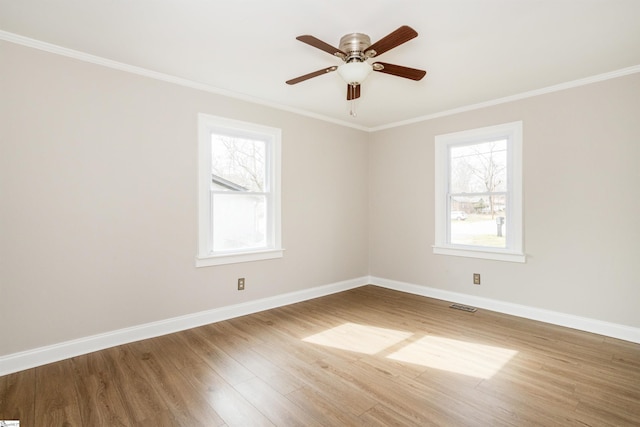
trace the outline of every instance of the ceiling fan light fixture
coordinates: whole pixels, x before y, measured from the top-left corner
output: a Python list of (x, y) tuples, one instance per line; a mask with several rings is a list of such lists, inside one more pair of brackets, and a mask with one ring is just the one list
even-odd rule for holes
[(350, 85), (357, 85), (363, 82), (372, 70), (372, 66), (368, 63), (364, 61), (361, 62), (357, 61), (351, 61), (353, 62), (348, 62), (341, 65), (337, 68), (338, 73), (345, 82)]

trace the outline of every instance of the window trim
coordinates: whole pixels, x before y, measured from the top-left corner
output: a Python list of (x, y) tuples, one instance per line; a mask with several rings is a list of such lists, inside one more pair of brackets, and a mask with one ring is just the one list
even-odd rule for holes
[[(435, 136), (435, 242), (433, 246), (434, 254), (448, 255), (504, 261), (525, 263), (526, 259), (523, 248), (522, 145), (523, 141), (522, 120), (503, 124)], [(500, 138), (507, 138), (507, 194), (509, 218), (506, 225), (507, 243), (506, 249), (455, 244), (450, 243), (448, 190), (450, 171), (449, 147), (456, 145), (468, 145)]]
[[(196, 260), (196, 267), (202, 267), (271, 259), (282, 258), (284, 250), (281, 246), (281, 129), (200, 113), (198, 117), (198, 244)], [(211, 134), (217, 130), (232, 131), (244, 136), (253, 134), (264, 140), (268, 141), (269, 146), (266, 167), (270, 185), (268, 199), (268, 215), (267, 232), (271, 244), (264, 248), (256, 248), (213, 253), (212, 230), (211, 171)]]

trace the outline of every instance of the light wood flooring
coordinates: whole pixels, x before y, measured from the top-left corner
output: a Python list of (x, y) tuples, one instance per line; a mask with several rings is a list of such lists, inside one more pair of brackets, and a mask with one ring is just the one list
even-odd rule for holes
[(449, 303), (366, 285), (357, 289), (148, 340), (120, 346), (0, 377), (0, 419), (20, 419), (20, 427), (63, 426), (403, 426), (640, 426), (640, 345), (482, 310), (469, 313), (448, 308)]

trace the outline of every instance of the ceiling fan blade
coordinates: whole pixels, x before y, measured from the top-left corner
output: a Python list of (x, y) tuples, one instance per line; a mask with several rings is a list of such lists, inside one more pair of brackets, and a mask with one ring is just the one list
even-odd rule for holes
[(426, 74), (426, 71), (392, 64), (379, 62), (373, 63), (373, 70), (376, 71), (393, 75), (417, 81), (421, 80)]
[(303, 35), (296, 37), (296, 39), (313, 47), (317, 48), (326, 52), (332, 55), (337, 56), (343, 59), (346, 58), (346, 53), (337, 48), (334, 47), (313, 36), (309, 35)]
[(353, 85), (347, 84), (347, 100), (351, 100), (356, 99), (360, 97), (360, 92), (361, 86), (360, 84), (356, 85)]
[(337, 68), (337, 66), (332, 66), (327, 68), (315, 71), (298, 77), (290, 80), (286, 81), (286, 84), (293, 85), (312, 78), (315, 77), (331, 72), (335, 71)]
[(418, 36), (418, 33), (410, 27), (405, 25), (399, 28), (365, 49), (364, 54), (370, 57), (379, 55), (400, 45)]

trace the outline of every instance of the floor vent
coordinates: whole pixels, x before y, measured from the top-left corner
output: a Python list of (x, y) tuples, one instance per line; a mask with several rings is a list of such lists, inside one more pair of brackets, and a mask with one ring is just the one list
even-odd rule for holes
[(472, 307), (459, 304), (454, 304), (450, 305), (450, 309), (451, 308), (468, 312), (475, 312), (478, 310), (474, 307)]

